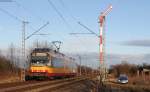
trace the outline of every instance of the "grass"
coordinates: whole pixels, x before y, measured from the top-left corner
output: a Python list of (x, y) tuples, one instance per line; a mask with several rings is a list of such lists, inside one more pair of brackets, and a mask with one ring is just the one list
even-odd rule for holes
[(106, 83), (106, 85), (110, 85), (112, 87), (120, 89), (127, 90), (124, 92), (150, 92), (150, 76), (145, 77), (147, 76), (143, 77), (145, 76), (141, 77), (143, 76), (136, 77), (138, 76), (133, 76), (135, 77), (129, 77), (129, 83), (127, 84), (120, 84), (116, 82), (116, 78), (110, 78), (108, 83)]

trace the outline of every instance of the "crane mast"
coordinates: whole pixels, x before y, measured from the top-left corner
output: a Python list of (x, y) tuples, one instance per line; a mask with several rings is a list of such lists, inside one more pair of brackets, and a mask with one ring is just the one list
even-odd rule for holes
[(106, 10), (103, 11), (99, 17), (100, 29), (100, 37), (99, 35), (100, 43), (99, 41), (100, 45), (100, 68), (101, 68), (100, 72), (103, 73), (103, 75), (102, 73), (104, 80), (106, 77), (106, 68), (104, 55), (105, 53), (105, 30), (104, 32), (105, 28), (105, 18), (107, 14), (111, 11), (112, 7), (112, 5), (109, 5), (108, 9), (107, 7)]

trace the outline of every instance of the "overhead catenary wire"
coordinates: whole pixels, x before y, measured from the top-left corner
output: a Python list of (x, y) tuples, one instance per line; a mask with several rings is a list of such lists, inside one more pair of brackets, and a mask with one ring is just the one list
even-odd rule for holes
[[(59, 0), (59, 1), (64, 8), (68, 11), (68, 13), (73, 20), (78, 24), (90, 32), (91, 33), (85, 33), (88, 34), (93, 34), (97, 36), (98, 38), (99, 36), (99, 35), (89, 28), (82, 23), (78, 20), (77, 19), (77, 18), (73, 16), (73, 15), (70, 11), (67, 5), (64, 5), (66, 4), (62, 1), (64, 0)], [(86, 34), (84, 33), (76, 33), (79, 34)], [(75, 34), (75, 33), (74, 32), (74, 34)]]
[[(41, 17), (34, 14), (33, 15), (33, 11), (31, 14), (31, 11), (24, 6), (19, 3), (18, 1), (14, 0), (13, 2), (19, 7), (23, 9), (24, 10), (34, 18), (35, 18), (41, 21), (46, 21), (41, 18)], [(34, 27), (30, 25), (32, 24), (28, 25), (31, 30), (36, 31), (38, 31), (34, 28), (32, 28)]]
[(0, 7), (0, 11), (6, 14), (10, 17), (18, 21), (18, 22), (22, 22), (23, 20), (12, 14), (5, 10), (1, 8)]
[(29, 39), (29, 38), (37, 33), (42, 29), (50, 23), (48, 22), (42, 26), (37, 30), (27, 37), (26, 36), (25, 40)]
[[(17, 21), (22, 23), (24, 20), (23, 20), (20, 18), (19, 18), (16, 16), (10, 13), (4, 9), (2, 8), (0, 8), (0, 11), (4, 13), (13, 19)], [(30, 24), (30, 28), (33, 30), (36, 30), (31, 26)], [(28, 21), (28, 23), (29, 23), (29, 22)]]
[(93, 34), (98, 37), (99, 37), (99, 35), (90, 29), (86, 26), (84, 25), (80, 22), (77, 23), (86, 29), (92, 34)]
[[(18, 18), (18, 17), (14, 15), (2, 8), (0, 8), (0, 11), (4, 13), (15, 20), (22, 23), (24, 20), (20, 18)], [(38, 31), (32, 27), (34, 26), (28, 25), (30, 29), (31, 29), (37, 33), (36, 31)], [(15, 2), (17, 1), (12, 1), (14, 2), (19, 5), (19, 3)], [(49, 24), (49, 22), (46, 23)], [(21, 6), (22, 5), (20, 5), (20, 6)], [(28, 23), (29, 23), (29, 22), (28, 21)]]
[[(68, 7), (63, 1), (64, 0), (59, 0), (60, 4), (64, 7), (64, 10), (65, 8), (67, 12), (74, 21), (79, 25), (86, 29), (89, 33), (78, 33), (80, 32), (76, 33), (70, 33), (70, 35), (74, 35), (77, 39), (79, 37), (76, 35), (91, 35), (91, 34), (96, 36), (98, 39), (99, 37), (100, 36), (88, 27), (84, 25), (86, 24), (84, 24), (75, 17), (71, 12)], [(83, 44), (84, 42), (81, 41), (81, 40), (77, 40)]]
[(32, 13), (34, 12), (32, 12), (27, 8), (18, 2), (19, 1), (14, 0), (13, 2), (19, 7), (21, 8), (33, 17), (41, 21), (46, 21), (41, 18), (41, 17), (34, 14)]
[[(51, 0), (48, 0), (49, 5), (54, 9), (52, 10), (56, 10), (55, 11), (65, 24), (67, 28), (71, 31), (72, 30), (74, 30), (64, 17), (62, 13), (60, 12), (59, 11), (56, 6), (55, 6)], [(61, 35), (58, 36), (61, 37), (64, 39), (66, 39)]]
[[(53, 1), (49, 0), (48, 1), (51, 6), (56, 12), (66, 25), (69, 30), (71, 31), (72, 30), (73, 31), (74, 30), (64, 17), (62, 13), (61, 15), (61, 11), (60, 13), (59, 11), (56, 7), (52, 2)], [(63, 39), (64, 37), (63, 38), (60, 34), (59, 37), (60, 35)]]
[[(59, 0), (60, 4), (62, 5), (64, 9), (66, 9), (67, 12), (74, 21), (78, 24), (77, 22), (78, 22), (77, 18), (71, 13), (69, 7), (62, 1), (64, 0)], [(86, 35), (86, 34), (89, 35), (94, 33), (77, 33), (73, 32), (68, 34), (73, 35), (77, 38), (79, 37), (77, 35), (81, 34)], [(80, 40), (77, 40), (83, 44), (84, 42)]]
[(71, 13), (69, 8), (68, 7), (63, 1), (64, 0), (59, 0), (60, 4), (67, 10), (67, 12), (74, 21), (77, 21), (77, 18)]
[[(69, 8), (63, 1), (64, 0), (59, 0), (60, 3), (67, 12), (69, 15), (75, 22), (76, 23), (79, 25), (78, 23), (79, 21), (71, 12)], [(80, 38), (76, 35), (88, 35), (95, 34), (93, 35), (97, 34), (93, 32), (95, 31), (87, 33), (78, 33), (80, 32), (77, 33), (73, 32), (68, 34), (73, 35), (77, 38)], [(85, 42), (79, 39), (78, 41), (83, 44), (85, 43)], [(80, 26), (81, 26), (81, 25), (80, 24)]]
[[(58, 11), (58, 9), (56, 7), (52, 2), (51, 0), (48, 0), (48, 2), (50, 5), (53, 8), (66, 25), (66, 24), (70, 31), (72, 30), (72, 31), (74, 31), (74, 29), (73, 30), (69, 23), (66, 20), (63, 15), (61, 14), (61, 12)], [(84, 42), (80, 40), (77, 40), (83, 44)], [(74, 17), (74, 21), (78, 22), (76, 20), (76, 18)], [(76, 34), (75, 37), (78, 38)], [(92, 33), (89, 33), (89, 34), (92, 34)], [(70, 14), (72, 14), (70, 13)], [(64, 6), (65, 7), (65, 6)], [(72, 16), (73, 16), (73, 15)], [(72, 17), (73, 18), (73, 17)], [(70, 29), (71, 29), (71, 30)]]
[(59, 11), (56, 7), (52, 2), (51, 0), (48, 0), (49, 5), (54, 9), (59, 16), (67, 26), (67, 27), (71, 28), (71, 27), (67, 21), (61, 13), (60, 11), (59, 13)]
[[(59, 0), (60, 4), (67, 10), (67, 12), (74, 21), (78, 24), (79, 24), (79, 22), (75, 16), (71, 13), (69, 8), (68, 7), (63, 1), (64, 0)], [(85, 34), (97, 34), (93, 32), (89, 32), (91, 33), (70, 33), (70, 35)]]

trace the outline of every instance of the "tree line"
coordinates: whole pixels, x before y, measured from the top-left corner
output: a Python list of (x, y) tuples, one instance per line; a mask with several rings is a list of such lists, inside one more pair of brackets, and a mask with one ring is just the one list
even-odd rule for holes
[(145, 69), (150, 69), (150, 64), (145, 63), (141, 64), (130, 64), (125, 61), (122, 62), (122, 63), (114, 65), (111, 65), (109, 69), (109, 74), (111, 74), (115, 76), (116, 77), (117, 77), (121, 74), (125, 74), (132, 77), (137, 76), (137, 71), (142, 72), (144, 68)]

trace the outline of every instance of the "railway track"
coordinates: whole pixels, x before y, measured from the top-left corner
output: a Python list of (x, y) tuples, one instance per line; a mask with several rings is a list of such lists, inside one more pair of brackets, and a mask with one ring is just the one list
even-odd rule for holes
[(30, 83), (26, 84), (28, 83), (19, 85), (8, 86), (3, 88), (1, 88), (0, 92), (43, 92), (43, 90), (49, 90), (56, 89), (60, 87), (66, 86), (77, 82), (85, 80), (85, 78), (81, 78), (77, 77), (79, 78), (71, 78), (59, 80), (46, 81), (34, 83), (28, 84)]

